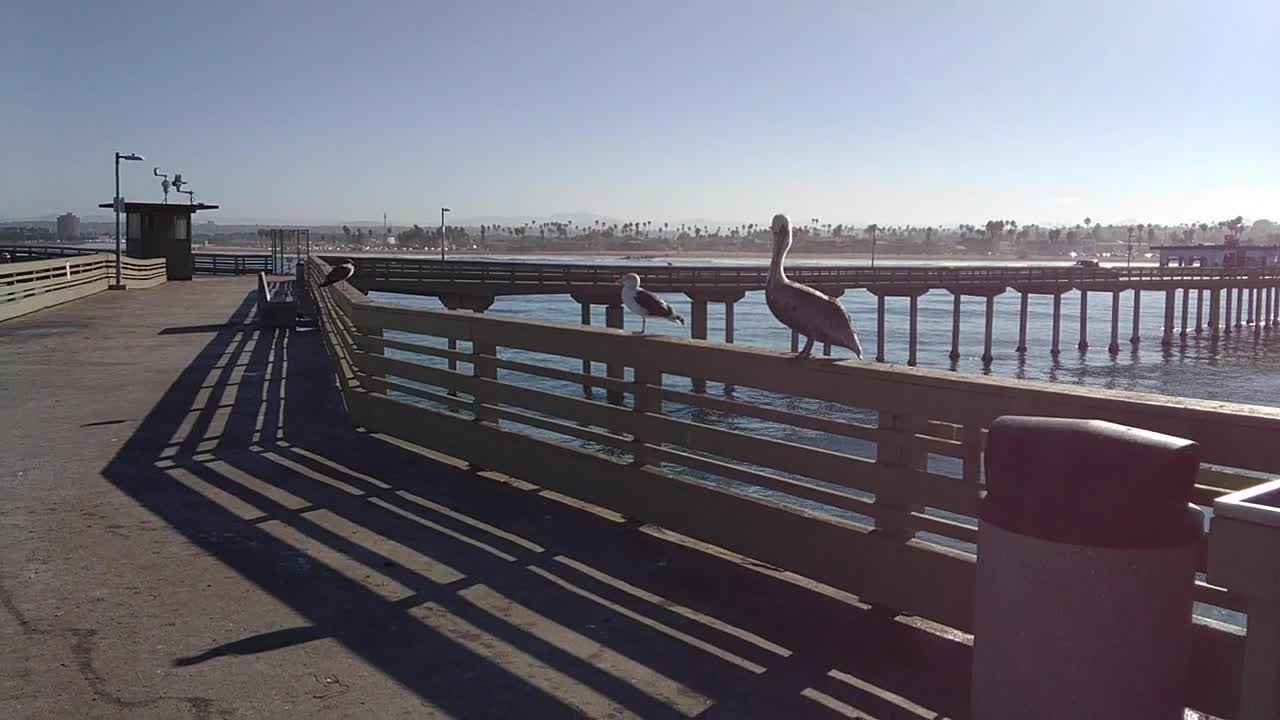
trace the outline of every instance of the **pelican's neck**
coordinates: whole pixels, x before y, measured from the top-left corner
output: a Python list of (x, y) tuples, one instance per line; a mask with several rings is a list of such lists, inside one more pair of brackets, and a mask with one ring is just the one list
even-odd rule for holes
[(789, 238), (784, 238), (779, 240), (775, 240), (768, 280), (770, 283), (787, 281), (784, 268), (786, 255), (791, 243)]

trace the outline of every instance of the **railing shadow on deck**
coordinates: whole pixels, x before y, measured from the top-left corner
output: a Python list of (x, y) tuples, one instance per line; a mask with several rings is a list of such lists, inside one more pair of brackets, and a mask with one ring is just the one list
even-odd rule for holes
[(248, 323), (254, 300), (249, 297), (187, 367), (103, 472), (107, 479), (202, 549), (308, 620), (308, 624), (189, 649), (173, 663), (193, 667), (330, 637), (430, 704), (450, 714), (477, 717), (555, 717), (628, 713), (646, 717), (841, 717), (860, 711), (879, 718), (968, 717), (969, 648), (963, 641), (934, 634), (861, 606), (852, 597), (702, 546), (518, 481), (464, 468), (351, 429), (319, 333), (261, 330)]

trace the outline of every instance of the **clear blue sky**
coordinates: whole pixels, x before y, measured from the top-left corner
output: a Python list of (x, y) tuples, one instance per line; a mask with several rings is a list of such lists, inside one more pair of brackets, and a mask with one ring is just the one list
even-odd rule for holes
[(1166, 222), (1280, 215), (1280, 1), (1206, 0), (797, 2), (347, 2), (183, 2), (10, 0), (0, 54), (0, 133), (6, 145), (0, 183), (0, 218), (90, 209), (110, 199), (114, 149), (147, 156), (125, 170), (127, 197), (160, 199), (150, 168), (183, 171), (201, 199), (223, 205), (217, 216), (305, 222), (391, 218), (393, 223), (430, 222), (444, 203), (460, 217), (590, 212), (626, 219), (676, 220), (695, 217), (766, 223), (777, 210), (826, 222), (979, 223), (993, 216), (1040, 223), (1139, 220)]

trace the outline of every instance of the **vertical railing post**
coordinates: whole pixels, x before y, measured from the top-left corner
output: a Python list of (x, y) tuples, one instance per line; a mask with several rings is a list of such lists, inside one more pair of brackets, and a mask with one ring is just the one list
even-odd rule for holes
[[(623, 329), (624, 325), (623, 307), (619, 304), (611, 304), (606, 306), (606, 326), (612, 328)], [(609, 378), (620, 380), (624, 378), (624, 366), (617, 362), (608, 362), (606, 366), (606, 374)], [(610, 389), (606, 392), (608, 403), (621, 405), (623, 401), (623, 394), (616, 390)]]
[[(915, 418), (893, 413), (880, 412), (878, 422), (880, 439), (877, 443), (876, 464), (897, 470), (915, 470), (922, 471), (927, 469), (927, 453), (914, 444), (914, 436), (922, 427), (924, 423)], [(921, 509), (906, 492), (900, 490), (901, 483), (886, 482), (874, 501), (876, 534), (895, 540), (904, 542), (912, 537), (914, 530), (909, 520), (910, 514)]]
[[(708, 302), (705, 298), (691, 297), (691, 338), (701, 340), (706, 340), (708, 336)], [(698, 377), (691, 378), (693, 391), (699, 393), (705, 392), (706, 386), (706, 379)]]
[[(494, 342), (486, 338), (477, 338), (473, 332), (471, 345), (473, 377), (480, 381), (496, 381), (496, 364), (497, 348)], [(474, 421), (500, 423), (492, 409), (484, 406), (482, 394), (473, 395), (474, 409)]]
[[(640, 414), (651, 413), (660, 414), (662, 410), (662, 402), (660, 391), (663, 381), (663, 374), (649, 367), (637, 367), (633, 369), (634, 394), (633, 399), (633, 412)], [(633, 463), (639, 465), (648, 465), (653, 463), (652, 454), (646, 450), (645, 438), (637, 436), (632, 438), (632, 451)]]

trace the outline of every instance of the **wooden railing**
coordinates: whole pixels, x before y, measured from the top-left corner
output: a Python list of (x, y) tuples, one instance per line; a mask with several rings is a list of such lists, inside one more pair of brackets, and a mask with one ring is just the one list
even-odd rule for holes
[[(88, 296), (107, 289), (115, 277), (115, 254), (100, 253), (55, 259), (33, 260), (0, 264), (0, 321), (9, 319), (51, 306)], [(144, 260), (125, 257), (121, 265), (121, 276), (127, 286), (133, 288), (147, 288), (166, 282), (165, 259)]]
[[(472, 289), (489, 294), (530, 294), (571, 292), (575, 289), (615, 285), (622, 275), (631, 271), (640, 274), (646, 287), (659, 292), (686, 292), (692, 290), (759, 290), (766, 285), (767, 268), (760, 266), (668, 266), (653, 264), (562, 264), (531, 262), (442, 261), (418, 258), (358, 257), (356, 278), (361, 287), (426, 293)], [(893, 266), (880, 268), (797, 265), (787, 271), (795, 281), (826, 288), (989, 290), (993, 288), (1032, 286), (1042, 291), (1088, 287), (1163, 287), (1172, 285), (1264, 282), (1280, 278), (1280, 268), (1181, 268), (977, 267)], [(325, 256), (326, 262), (336, 262), (337, 256)]]
[[(430, 448), (829, 584), (871, 603), (969, 632), (973, 628), (976, 526), (986, 428), (998, 416), (1011, 414), (1098, 418), (1193, 439), (1200, 444), (1204, 465), (1193, 498), (1201, 504), (1259, 481), (1257, 473), (1280, 473), (1274, 442), (1280, 435), (1280, 409), (1081, 389), (1066, 386), (856, 363), (806, 362), (748, 347), (633, 334), (609, 329), (516, 320), (464, 311), (428, 311), (372, 302), (345, 283), (317, 288), (329, 267), (317, 258), (308, 264), (309, 285), (353, 420), (368, 429)], [(1244, 599), (1225, 588), (1196, 583), (1202, 614), (1193, 621), (1194, 650), (1186, 704), (1228, 719), (1235, 713), (1243, 661), (1243, 631), (1225, 621), (1243, 621)], [(722, 384), (725, 394), (688, 392), (687, 376)], [(605, 376), (577, 371), (583, 359), (607, 365)], [(603, 390), (604, 398), (583, 397), (582, 386)]]
[[(167, 281), (167, 270), (165, 258), (145, 259), (126, 257), (121, 260), (121, 273), (122, 279), (127, 287), (135, 289), (154, 287)], [(108, 255), (114, 265), (114, 254)], [(111, 277), (114, 278), (113, 270)]]
[(271, 272), (271, 259), (269, 254), (252, 252), (238, 253), (206, 252), (193, 252), (194, 271), (201, 274), (230, 275), (252, 274), (260, 272)]
[[(264, 271), (271, 272), (270, 255), (264, 252), (201, 252), (197, 251), (192, 253), (195, 273), (220, 275), (233, 274), (252, 274)], [(100, 250), (70, 246), (46, 245), (0, 245), (0, 252), (7, 253), (13, 261), (73, 256), (81, 256), (97, 254)]]

